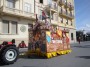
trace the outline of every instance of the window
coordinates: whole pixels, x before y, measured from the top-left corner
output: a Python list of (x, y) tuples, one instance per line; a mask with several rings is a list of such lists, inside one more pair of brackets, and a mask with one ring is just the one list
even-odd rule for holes
[(54, 20), (54, 14), (51, 14), (51, 19)]
[(48, 4), (51, 4), (52, 2), (52, 0), (48, 0)]
[(15, 0), (7, 0), (7, 7), (11, 8), (15, 8)]
[(53, 3), (54, 9), (57, 9), (57, 3)]
[(70, 11), (70, 15), (72, 16), (72, 11)]
[(71, 22), (71, 26), (73, 26), (72, 20)]
[(60, 6), (59, 9), (60, 13), (62, 9), (61, 8)]
[(12, 23), (11, 30), (12, 35), (13, 34), (17, 34), (17, 22), (13, 21), (12, 21), (11, 25)]
[[(2, 27), (2, 33), (5, 34), (9, 34), (9, 33), (13, 34), (17, 34), (17, 23), (18, 22), (14, 21), (3, 20)], [(12, 25), (9, 25), (10, 24)]]
[(39, 9), (39, 20), (42, 20), (42, 11), (43, 10)]
[(64, 0), (66, 5), (67, 5), (67, 0)]
[(5, 20), (3, 20), (3, 23), (2, 28), (3, 26), (2, 31), (3, 33), (8, 34), (9, 32), (9, 21)]
[(56, 13), (54, 16), (54, 20), (57, 21), (58, 19), (58, 15)]
[(71, 40), (75, 39), (73, 37), (73, 33), (71, 33)]
[(29, 31), (33, 30), (33, 24), (28, 24), (28, 29)]
[(68, 0), (65, 0), (65, 4), (67, 1)]
[(61, 18), (61, 23), (63, 23), (63, 18)]
[(66, 23), (68, 26), (68, 19), (66, 19)]
[(68, 14), (67, 8), (66, 10), (66, 14)]
[(31, 5), (29, 3), (25, 3), (24, 7), (24, 11), (27, 12), (31, 12)]
[(43, 5), (43, 0), (39, 0), (41, 4), (42, 3)]

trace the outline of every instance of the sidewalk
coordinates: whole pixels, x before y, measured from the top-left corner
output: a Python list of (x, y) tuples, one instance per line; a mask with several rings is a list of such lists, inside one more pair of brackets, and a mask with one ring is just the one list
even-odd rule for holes
[[(83, 44), (81, 43), (86, 43), (90, 42), (90, 41), (82, 41), (79, 43)], [(71, 45), (76, 44), (80, 44), (77, 42), (75, 43), (71, 43)]]
[(28, 51), (28, 48), (19, 48), (19, 51), (20, 55), (24, 55), (24, 53)]

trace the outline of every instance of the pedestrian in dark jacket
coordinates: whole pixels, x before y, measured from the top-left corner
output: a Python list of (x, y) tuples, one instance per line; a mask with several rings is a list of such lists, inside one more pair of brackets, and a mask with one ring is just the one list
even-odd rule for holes
[(79, 36), (78, 39), (79, 44), (80, 44), (81, 38)]

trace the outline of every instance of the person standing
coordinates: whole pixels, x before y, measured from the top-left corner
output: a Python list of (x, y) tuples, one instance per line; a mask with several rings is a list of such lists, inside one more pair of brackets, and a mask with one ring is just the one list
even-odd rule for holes
[(27, 47), (24, 41), (22, 41), (18, 46), (18, 48), (27, 48)]
[(11, 39), (13, 40), (11, 41), (14, 46), (15, 44), (15, 39)]
[(79, 36), (78, 39), (79, 44), (80, 44), (81, 38)]

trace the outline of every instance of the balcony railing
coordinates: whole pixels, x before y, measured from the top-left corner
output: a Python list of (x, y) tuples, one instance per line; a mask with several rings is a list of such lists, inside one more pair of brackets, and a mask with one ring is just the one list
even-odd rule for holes
[(70, 8), (70, 3), (66, 2), (65, 1), (65, 6), (66, 8)]
[(58, 9), (56, 4), (48, 4), (46, 7), (47, 10), (52, 10), (50, 11), (56, 12)]
[(58, 25), (58, 22), (54, 20), (51, 20), (51, 24), (56, 25)]
[(59, 12), (60, 16), (62, 14), (66, 14), (66, 12), (61, 9)]
[(59, 0), (59, 4), (58, 2), (59, 5), (64, 5), (65, 4), (65, 0)]
[(69, 17), (73, 19), (74, 17), (74, 15), (72, 14), (68, 14)]
[(73, 19), (74, 17), (75, 16), (71, 14), (66, 12), (67, 11), (65, 11), (61, 9), (59, 12), (60, 15), (68, 18)]
[(42, 21), (43, 19), (42, 15), (37, 14), (37, 16), (38, 20)]
[(56, 4), (53, 4), (49, 5), (51, 9), (57, 10), (57, 8)]
[(74, 6), (70, 4), (70, 8), (68, 9), (73, 10), (74, 10)]
[(59, 1), (57, 0), (52, 0), (55, 1)]
[(0, 8), (0, 12), (4, 13), (9, 15), (22, 17), (30, 19), (35, 19), (35, 14), (30, 12), (25, 12), (25, 11), (13, 8), (5, 7), (7, 6), (3, 6)]

